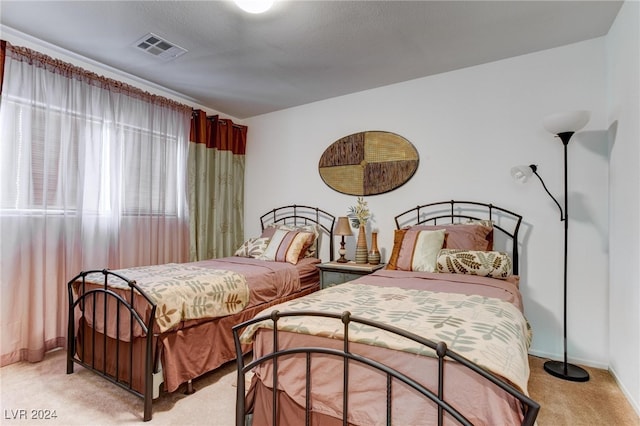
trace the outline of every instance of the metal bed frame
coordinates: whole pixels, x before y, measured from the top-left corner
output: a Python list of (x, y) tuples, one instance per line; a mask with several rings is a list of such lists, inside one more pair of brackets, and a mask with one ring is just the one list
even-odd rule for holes
[[(135, 281), (106, 269), (82, 271), (68, 282), (68, 317), (67, 374), (73, 374), (75, 363), (95, 373), (131, 393), (143, 399), (144, 403), (143, 421), (152, 420), (152, 406), (154, 386), (154, 375), (160, 374), (160, 353), (155, 342), (158, 335), (152, 332), (156, 315), (156, 305), (151, 297), (140, 288)], [(330, 239), (330, 260), (333, 260), (333, 231), (335, 223), (335, 216), (317, 207), (298, 205), (288, 205), (271, 210), (260, 217), (260, 221), (262, 230), (273, 224), (300, 225), (317, 224), (321, 229), (320, 234)], [(85, 354), (85, 345), (79, 345), (78, 339), (88, 340), (88, 336), (81, 336), (76, 329), (76, 324), (82, 324), (86, 317), (85, 310), (87, 304), (94, 306), (102, 301), (104, 312), (101, 319), (96, 317), (96, 309), (92, 310), (92, 324), (96, 324), (97, 320), (107, 324), (107, 306), (116, 303), (116, 324), (115, 353), (116, 357), (115, 372), (108, 371), (106, 362), (107, 354), (107, 333), (100, 334), (91, 326), (91, 360)], [(144, 370), (144, 389), (141, 393), (132, 386), (134, 350), (132, 343), (126, 348), (128, 341), (120, 333), (120, 326), (124, 316), (128, 316), (129, 324), (129, 336), (133, 336), (135, 324), (140, 326), (145, 337)], [(109, 288), (107, 284), (109, 277), (116, 277), (129, 285), (128, 297), (124, 298)], [(103, 273), (105, 283), (98, 288), (86, 290), (86, 276), (93, 273)], [(134, 306), (134, 297), (137, 293), (142, 295), (148, 304), (148, 318), (145, 322), (145, 313), (137, 312)], [(102, 362), (96, 362), (96, 340), (102, 343)], [(187, 383), (187, 394), (194, 393), (190, 379)], [(73, 285), (79, 285), (80, 295), (75, 293)], [(320, 257), (321, 241), (318, 241), (318, 257)], [(125, 377), (120, 373), (126, 369), (130, 373)], [(126, 365), (121, 365), (121, 355), (126, 361)], [(121, 307), (123, 311), (129, 314), (121, 314)]]
[[(314, 224), (319, 226), (322, 230), (320, 236), (324, 235), (329, 237), (329, 258), (332, 262), (334, 258), (334, 249), (333, 232), (336, 220), (335, 216), (317, 207), (313, 207), (293, 204), (292, 205), (276, 208), (264, 214), (260, 217), (261, 229), (264, 230), (267, 226), (275, 224), (290, 225), (305, 225)], [(321, 239), (318, 242), (318, 251), (320, 248)], [(317, 252), (319, 258), (321, 253)]]
[(400, 229), (404, 227), (427, 224), (434, 225), (460, 223), (461, 220), (489, 220), (493, 222), (493, 228), (499, 231), (513, 243), (510, 249), (513, 263), (513, 274), (517, 275), (519, 271), (519, 259), (518, 234), (522, 220), (522, 216), (509, 210), (487, 203), (471, 201), (462, 201), (450, 200), (419, 205), (395, 216), (396, 229)]
[[(386, 374), (386, 424), (391, 425), (392, 401), (391, 397), (394, 380), (400, 381), (437, 405), (438, 425), (443, 425), (445, 411), (462, 425), (471, 426), (472, 424), (464, 415), (446, 402), (444, 392), (445, 358), (455, 361), (487, 380), (491, 382), (519, 400), (522, 406), (524, 414), (522, 425), (531, 426), (535, 424), (540, 405), (509, 384), (505, 382), (448, 348), (444, 342), (437, 343), (433, 341), (396, 327), (354, 316), (347, 311), (339, 314), (321, 312), (297, 311), (283, 312), (275, 311), (268, 315), (263, 315), (235, 326), (233, 330), (237, 351), (237, 383), (236, 426), (246, 425), (245, 410), (245, 375), (255, 367), (271, 360), (273, 371), (272, 394), (272, 425), (277, 425), (278, 399), (278, 359), (294, 354), (304, 353), (306, 358), (305, 403), (305, 425), (309, 426), (311, 419), (311, 406), (310, 402), (311, 386), (311, 359), (313, 354), (323, 354), (343, 358), (342, 424), (348, 426), (349, 372), (350, 361), (365, 365)], [(350, 352), (349, 327), (352, 323), (374, 327), (409, 339), (435, 350), (438, 360), (438, 382), (437, 391), (430, 390), (408, 376), (394, 369), (369, 358)], [(317, 316), (340, 319), (344, 325), (343, 330), (343, 350), (318, 347), (301, 347), (279, 350), (279, 332), (276, 322), (281, 318), (291, 316), (303, 317)], [(273, 324), (273, 352), (247, 363), (242, 356), (240, 341), (241, 330), (252, 324), (270, 319)]]
[[(237, 352), (237, 383), (236, 426), (244, 426), (247, 419), (245, 400), (245, 375), (255, 367), (266, 362), (273, 362), (273, 378), (272, 389), (273, 401), (272, 424), (277, 425), (278, 398), (277, 393), (278, 378), (277, 371), (279, 358), (300, 353), (306, 354), (306, 383), (305, 425), (309, 425), (311, 420), (310, 395), (311, 354), (324, 354), (343, 358), (343, 405), (342, 424), (347, 426), (349, 387), (349, 363), (354, 362), (366, 365), (385, 374), (387, 378), (386, 400), (387, 424), (391, 426), (391, 393), (394, 380), (400, 381), (437, 405), (438, 426), (443, 424), (445, 411), (462, 425), (472, 425), (470, 421), (453, 407), (446, 402), (444, 391), (445, 360), (455, 361), (499, 387), (520, 401), (524, 414), (523, 425), (533, 425), (540, 409), (540, 405), (511, 385), (507, 383), (448, 348), (444, 342), (436, 342), (390, 325), (352, 316), (349, 312), (335, 313), (298, 311), (282, 312), (276, 311), (269, 315), (263, 315), (237, 325), (233, 328), (234, 338)], [(351, 352), (348, 336), (351, 322), (381, 329), (417, 342), (434, 350), (438, 359), (438, 387), (435, 391), (426, 388), (411, 378), (396, 370), (371, 359)], [(514, 274), (518, 274), (518, 233), (522, 220), (522, 216), (501, 207), (483, 202), (450, 200), (419, 205), (395, 216), (396, 228), (425, 224), (436, 225), (462, 223), (469, 220), (492, 220), (494, 229), (498, 230), (512, 242), (511, 248)], [(320, 316), (341, 319), (344, 325), (343, 350), (318, 347), (299, 347), (280, 350), (278, 345), (279, 335), (277, 324), (278, 319), (289, 316)], [(239, 336), (246, 327), (261, 321), (273, 321), (273, 352), (247, 363), (242, 356)]]
[[(158, 353), (153, 351), (154, 334), (149, 332), (153, 327), (157, 306), (147, 294), (137, 286), (136, 282), (116, 273), (105, 269), (85, 271), (81, 272), (68, 283), (69, 307), (68, 335), (70, 336), (67, 351), (67, 374), (74, 373), (74, 362), (92, 371), (122, 388), (144, 399), (144, 421), (150, 420), (153, 388), (153, 373), (157, 372), (158, 360)], [(85, 305), (89, 298), (95, 307), (98, 295), (102, 295), (104, 307), (103, 324), (107, 324), (107, 307), (108, 301), (112, 300), (116, 302), (118, 315), (116, 321), (117, 332), (116, 339), (116, 359), (115, 374), (108, 374), (106, 364), (107, 346), (105, 333), (103, 340), (102, 368), (96, 365), (95, 355), (96, 337), (97, 333), (93, 327), (92, 339), (91, 362), (85, 361), (85, 345), (81, 346), (81, 354), (76, 354), (76, 347), (78, 336), (75, 329), (75, 311), (78, 306), (81, 313), (81, 318), (85, 317)], [(130, 315), (129, 337), (134, 335), (134, 327), (136, 323), (141, 327), (146, 337), (144, 387), (144, 392), (139, 392), (132, 387), (133, 368), (128, 369), (129, 373), (126, 379), (120, 379), (120, 367), (119, 363), (121, 346), (120, 333), (120, 310), (123, 306)], [(109, 276), (114, 276), (127, 283), (129, 287), (129, 301), (122, 297), (108, 288), (107, 284)], [(149, 304), (150, 310), (149, 318), (146, 323), (133, 307), (135, 292), (141, 294)], [(104, 277), (104, 284), (102, 288), (86, 291), (86, 276), (92, 273), (102, 273)], [(74, 299), (73, 284), (81, 279), (82, 296)], [(133, 346), (129, 345), (127, 357), (129, 367), (133, 365)], [(96, 323), (96, 309), (92, 313), (92, 324)]]

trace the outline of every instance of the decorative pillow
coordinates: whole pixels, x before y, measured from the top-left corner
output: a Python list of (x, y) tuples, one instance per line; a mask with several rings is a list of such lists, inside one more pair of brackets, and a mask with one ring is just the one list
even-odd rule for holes
[(247, 257), (256, 258), (262, 255), (267, 247), (270, 239), (268, 238), (251, 238), (241, 245), (234, 254), (234, 256)]
[(319, 225), (315, 224), (301, 225), (273, 224), (264, 229), (261, 235), (261, 237), (271, 238), (277, 229), (280, 229), (290, 231), (296, 231), (309, 232), (313, 234), (314, 238), (311, 245), (306, 250), (303, 257), (318, 257), (317, 251), (321, 234)]
[(400, 229), (394, 231), (394, 241), (392, 251), (389, 259), (385, 269), (397, 270), (397, 263), (400, 250), (404, 237), (408, 229)]
[(314, 235), (310, 232), (290, 231), (280, 229), (276, 229), (268, 244), (263, 254), (257, 259), (297, 264), (298, 260), (303, 256), (305, 252), (312, 243), (314, 239)]
[(474, 223), (466, 224), (430, 225), (418, 225), (408, 228), (414, 230), (435, 230), (444, 229), (446, 232), (445, 242), (443, 248), (454, 249), (488, 251), (493, 250), (493, 227), (490, 221), (482, 221), (483, 223), (474, 220)]
[(393, 269), (409, 271), (415, 271), (436, 272), (436, 262), (438, 254), (444, 243), (445, 230), (397, 230), (394, 236), (394, 246), (387, 269)]
[(512, 261), (508, 253), (495, 251), (480, 251), (449, 249), (442, 249), (439, 254), (437, 260), (437, 268), (439, 272), (475, 275), (504, 279), (508, 278), (512, 273)]

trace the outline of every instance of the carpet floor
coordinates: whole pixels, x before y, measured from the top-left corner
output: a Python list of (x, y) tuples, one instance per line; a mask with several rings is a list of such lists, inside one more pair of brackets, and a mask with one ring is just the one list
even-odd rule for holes
[[(134, 396), (81, 367), (76, 366), (74, 374), (66, 375), (66, 353), (62, 350), (49, 353), (42, 363), (18, 363), (0, 368), (0, 424), (5, 425), (111, 425), (142, 424), (142, 400)], [(592, 379), (585, 383), (577, 383), (560, 380), (545, 373), (542, 368), (543, 359), (530, 356), (531, 374), (529, 389), (531, 397), (542, 405), (538, 420), (538, 426), (623, 425), (640, 426), (640, 419), (621, 392), (612, 376), (605, 370), (587, 368)], [(235, 416), (235, 364), (231, 363), (194, 381), (195, 394), (185, 395), (182, 389), (170, 394), (162, 394), (154, 403), (152, 425), (196, 425), (233, 426)], [(46, 420), (35, 419), (33, 415), (53, 414), (57, 417)]]

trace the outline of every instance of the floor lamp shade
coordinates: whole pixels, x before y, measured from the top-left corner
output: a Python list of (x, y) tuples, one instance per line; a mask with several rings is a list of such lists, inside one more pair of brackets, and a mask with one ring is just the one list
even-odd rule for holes
[(575, 132), (583, 128), (588, 122), (590, 118), (590, 111), (578, 110), (580, 111), (575, 111), (552, 114), (544, 118), (543, 123), (545, 129), (552, 134), (557, 135), (562, 133)]

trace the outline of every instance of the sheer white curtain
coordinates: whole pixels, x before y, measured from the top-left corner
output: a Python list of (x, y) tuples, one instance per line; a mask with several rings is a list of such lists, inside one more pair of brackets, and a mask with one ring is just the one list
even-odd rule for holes
[(30, 50), (3, 43), (5, 56), (0, 103), (0, 229), (1, 365), (23, 360), (40, 361), (47, 350), (66, 345), (67, 311), (67, 282), (82, 270), (123, 267), (187, 261), (189, 256), (189, 232), (186, 193), (186, 166), (189, 142), (191, 108), (94, 74)]

